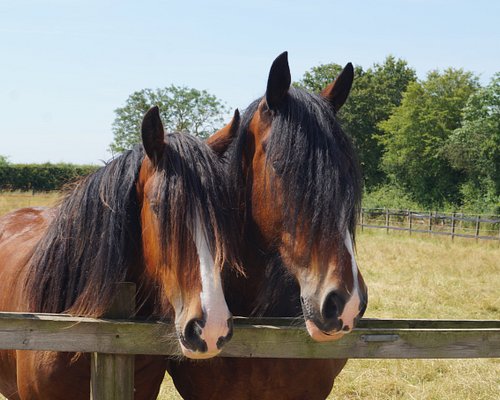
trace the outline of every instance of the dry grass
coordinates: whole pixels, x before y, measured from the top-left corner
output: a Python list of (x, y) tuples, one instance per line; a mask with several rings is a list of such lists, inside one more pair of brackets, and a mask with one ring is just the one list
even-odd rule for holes
[(471, 239), (457, 239), (430, 237), (423, 235), (410, 237), (406, 234), (391, 233), (387, 234), (375, 231), (365, 231), (359, 235), (357, 248), (359, 265), (369, 288), (369, 305), (366, 317), (414, 318), (439, 318), (500, 319), (500, 242), (476, 242)]
[(59, 192), (39, 193), (34, 195), (29, 192), (0, 192), (0, 216), (19, 208), (39, 206), (50, 206), (54, 204), (59, 197)]
[[(500, 242), (479, 242), (463, 239), (452, 242), (450, 238), (432, 237), (394, 233), (387, 234), (368, 230), (358, 236), (358, 262), (369, 288), (370, 299), (366, 317), (413, 318), (500, 319)], [(488, 359), (480, 360), (350, 360), (338, 378), (329, 399), (434, 399), (438, 400), (475, 399), (500, 399), (500, 361)], [(10, 209), (26, 206), (54, 204), (57, 194), (41, 195), (4, 194), (0, 194), (0, 215)], [(180, 399), (168, 377), (163, 384), (159, 399), (163, 400)]]
[[(411, 238), (403, 234), (366, 231), (358, 236), (358, 258), (360, 266), (369, 287), (370, 299), (366, 317), (417, 318), (500, 319), (500, 244), (496, 242), (487, 243), (464, 240), (452, 242), (450, 238), (415, 236)], [(465, 360), (350, 360), (338, 378), (330, 398), (355, 399), (454, 399), (500, 399), (500, 361), (489, 359), (479, 360), (469, 359)]]
[(351, 400), (364, 399), (390, 400), (395, 399), (434, 399), (438, 400), (485, 399), (498, 399), (500, 392), (499, 382), (500, 364), (497, 360), (483, 359), (485, 360), (350, 360), (338, 378), (329, 399), (347, 399)]

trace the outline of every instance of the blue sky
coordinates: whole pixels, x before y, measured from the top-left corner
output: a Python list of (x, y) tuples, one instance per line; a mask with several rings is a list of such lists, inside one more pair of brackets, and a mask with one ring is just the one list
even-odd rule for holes
[(113, 110), (122, 105), (133, 91), (176, 84), (207, 90), (222, 99), (229, 107), (242, 109), (264, 92), (269, 67), (275, 57), (287, 49), (293, 78), (298, 81), (306, 70), (321, 63), (335, 62), (343, 64), (349, 61), (367, 68), (390, 54), (406, 59), (422, 79), (430, 69), (451, 67), (462, 68), (478, 73), (485, 84), (500, 67), (500, 2), (493, 0), (454, 0), (300, 1), (260, 1), (242, 2), (221, 0), (176, 2), (172, 1), (40, 0), (0, 0), (0, 155), (7, 155), (12, 162), (55, 162), (96, 163), (110, 158), (107, 148), (112, 139)]

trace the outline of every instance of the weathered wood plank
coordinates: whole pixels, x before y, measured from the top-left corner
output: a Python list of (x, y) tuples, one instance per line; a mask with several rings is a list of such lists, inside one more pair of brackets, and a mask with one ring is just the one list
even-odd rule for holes
[[(459, 320), (437, 319), (386, 319), (364, 318), (357, 323), (359, 329), (398, 329), (396, 328), (408, 329), (471, 329), (500, 328), (500, 321), (496, 320)], [(302, 318), (272, 318), (268, 317), (258, 318), (236, 317), (234, 319), (236, 325), (248, 324), (253, 325), (273, 325), (281, 327), (298, 326), (303, 326)]]
[(91, 360), (91, 400), (132, 400), (134, 397), (134, 356), (126, 354), (109, 354), (93, 353)]
[[(134, 396), (134, 355), (120, 354), (98, 353), (95, 352), (91, 354), (91, 400), (133, 400)], [(135, 301), (136, 287), (134, 283), (128, 282), (117, 283), (116, 294), (109, 310), (107, 311), (105, 316), (109, 318), (130, 318), (135, 312)]]
[[(297, 319), (258, 319), (236, 318), (234, 338), (225, 347), (222, 355), (228, 357), (345, 358), (487, 358), (500, 357), (500, 321), (392, 320), (362, 319), (355, 330), (340, 340), (332, 343), (315, 343), (308, 336), (301, 321)], [(179, 351), (175, 332), (171, 324), (158, 322), (114, 321), (51, 315), (0, 313), (0, 348), (9, 349), (98, 352), (124, 354), (155, 354), (178, 355)]]
[(231, 343), (224, 348), (223, 355), (229, 357), (239, 357), (243, 355), (247, 357), (296, 358), (479, 358), (500, 357), (500, 330), (494, 328), (482, 329), (357, 329), (340, 340), (333, 343), (314, 343), (303, 329), (293, 328), (277, 328), (252, 325), (245, 329), (241, 326)]
[(125, 354), (176, 354), (178, 350), (177, 340), (173, 326), (169, 323), (155, 322), (125, 321), (38, 314), (10, 313), (0, 313), (0, 348), (5, 349), (65, 351), (78, 352), (91, 352)]

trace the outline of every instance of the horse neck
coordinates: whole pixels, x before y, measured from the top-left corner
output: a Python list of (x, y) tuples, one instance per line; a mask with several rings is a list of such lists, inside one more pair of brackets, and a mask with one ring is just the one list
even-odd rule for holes
[(300, 292), (297, 285), (290, 278), (276, 279), (269, 280), (269, 268), (274, 268), (272, 265), (273, 251), (256, 244), (259, 242), (250, 234), (246, 234), (241, 251), (241, 260), (246, 276), (236, 274), (232, 271), (226, 271), (225, 280), (225, 296), (230, 309), (233, 314), (243, 316), (294, 317), (300, 313)]

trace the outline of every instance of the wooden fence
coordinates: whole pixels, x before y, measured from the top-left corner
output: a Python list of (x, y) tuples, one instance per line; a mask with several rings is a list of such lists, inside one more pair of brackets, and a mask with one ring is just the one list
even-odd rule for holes
[(427, 212), (423, 212), (407, 210), (393, 210), (386, 208), (368, 209), (362, 208), (360, 218), (360, 224), (361, 229), (368, 228), (385, 229), (387, 233), (391, 230), (406, 231), (410, 233), (424, 233), (434, 235), (439, 235), (450, 236), (452, 240), (456, 237), (469, 238), (473, 238), (477, 240), (500, 240), (500, 216), (492, 215), (467, 215), (462, 213)]
[[(263, 318), (257, 319), (236, 317), (233, 339), (225, 346), (221, 357), (307, 358), (413, 358), (500, 358), (500, 321), (472, 320), (418, 320), (362, 319), (357, 328), (340, 340), (332, 343), (318, 343), (311, 340), (301, 321), (296, 319), (282, 318), (275, 319)], [(91, 370), (91, 399), (133, 399), (133, 388), (134, 354), (167, 355), (180, 355), (174, 327), (169, 323), (120, 319), (104, 319), (80, 318), (57, 314), (5, 313), (0, 313), (0, 349), (68, 351), (92, 353)], [(130, 312), (133, 287), (129, 285), (122, 291), (109, 315), (118, 318)]]

